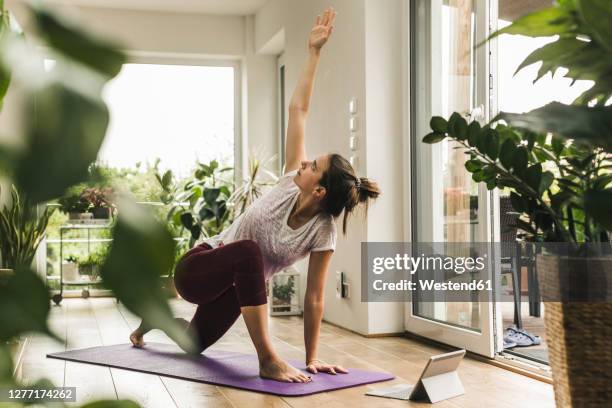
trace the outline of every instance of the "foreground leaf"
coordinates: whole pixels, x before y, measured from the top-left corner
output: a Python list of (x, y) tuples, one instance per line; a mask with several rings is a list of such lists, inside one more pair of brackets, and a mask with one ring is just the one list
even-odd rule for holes
[(584, 205), (585, 211), (591, 215), (596, 222), (600, 224), (609, 231), (612, 231), (612, 211), (609, 209), (612, 208), (612, 190), (611, 188), (603, 190), (593, 190), (585, 192), (584, 201)]
[(102, 268), (101, 275), (104, 281), (129, 310), (142, 318), (147, 325), (163, 330), (185, 350), (195, 350), (193, 342), (174, 320), (160, 284), (160, 276), (164, 275), (172, 268), (174, 261), (175, 242), (165, 226), (159, 223), (152, 215), (125, 196), (120, 196), (118, 210), (119, 217), (113, 232), (113, 240), (108, 258)]
[(87, 178), (88, 168), (96, 159), (104, 138), (109, 118), (108, 110), (102, 100), (93, 100), (58, 84), (54, 84), (43, 89), (29, 99), (27, 111), (30, 117), (26, 124), (27, 143), (25, 149), (17, 160), (14, 175), (18, 186), (35, 202), (45, 201), (61, 196), (68, 187)]
[(95, 37), (85, 32), (75, 25), (66, 21), (45, 8), (40, 6), (35, 6), (30, 8), (36, 24), (38, 33), (53, 48), (73, 60), (77, 61), (110, 78), (117, 75), (126, 59), (125, 55), (119, 51), (117, 45)]
[(574, 139), (578, 142), (585, 143), (604, 148), (608, 151), (612, 151), (612, 106), (600, 107), (592, 107), (568, 105), (557, 102), (553, 102), (542, 107), (523, 114), (501, 112), (496, 119), (502, 119), (516, 127), (537, 131), (552, 132), (563, 137)]
[(48, 328), (47, 322), (50, 306), (50, 300), (48, 291), (44, 283), (38, 275), (28, 267), (20, 265), (15, 270), (13, 276), (7, 279), (0, 280), (0, 342), (5, 341), (28, 332), (40, 332), (48, 335), (61, 342), (64, 342)]

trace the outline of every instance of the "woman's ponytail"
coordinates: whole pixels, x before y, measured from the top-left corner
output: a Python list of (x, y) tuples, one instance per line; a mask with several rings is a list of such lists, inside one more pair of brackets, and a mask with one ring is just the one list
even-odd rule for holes
[(368, 207), (371, 199), (376, 199), (381, 193), (377, 183), (365, 177), (360, 177), (356, 176), (355, 172), (349, 161), (338, 154), (330, 154), (329, 159), (329, 167), (323, 175), (320, 184), (328, 189), (323, 203), (323, 207), (327, 213), (331, 214), (333, 217), (337, 217), (344, 211), (343, 223), (342, 228), (343, 234), (346, 234), (347, 218), (354, 210), (357, 205), (361, 203), (365, 203), (365, 215), (367, 216)]

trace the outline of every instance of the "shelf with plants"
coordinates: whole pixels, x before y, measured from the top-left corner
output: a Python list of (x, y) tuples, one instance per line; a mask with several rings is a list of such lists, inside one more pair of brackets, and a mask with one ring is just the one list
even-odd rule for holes
[[(75, 293), (74, 288), (81, 288), (81, 296), (86, 298), (91, 295), (91, 286), (102, 289), (102, 280), (99, 276), (99, 270), (108, 255), (110, 243), (114, 240), (108, 238), (92, 237), (92, 231), (105, 232), (110, 236), (114, 224), (111, 222), (104, 225), (66, 224), (59, 227), (60, 238), (48, 240), (48, 244), (55, 244), (59, 246), (59, 276), (47, 275), (47, 285), (54, 293), (53, 300), (58, 305), (64, 296), (64, 289), (69, 294)], [(87, 231), (87, 238), (63, 238), (75, 231), (79, 232)], [(70, 250), (65, 250), (66, 244), (74, 244)], [(82, 247), (84, 243), (88, 244), (85, 251)]]

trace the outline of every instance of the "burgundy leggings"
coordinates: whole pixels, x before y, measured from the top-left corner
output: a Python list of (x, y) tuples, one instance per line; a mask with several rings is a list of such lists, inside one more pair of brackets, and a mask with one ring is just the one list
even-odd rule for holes
[(198, 305), (197, 309), (188, 328), (198, 336), (200, 353), (214, 343), (230, 328), (240, 315), (242, 306), (255, 306), (267, 303), (262, 254), (258, 245), (254, 240), (239, 240), (213, 248), (205, 242), (187, 251), (177, 264), (174, 276), (176, 289), (183, 299)]

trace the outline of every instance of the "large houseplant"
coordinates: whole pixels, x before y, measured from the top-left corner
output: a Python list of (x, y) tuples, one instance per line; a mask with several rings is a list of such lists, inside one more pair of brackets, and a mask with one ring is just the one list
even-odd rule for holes
[(98, 219), (108, 219), (111, 217), (114, 207), (114, 192), (112, 187), (104, 186), (106, 187), (89, 187), (84, 189), (81, 195), (82, 198), (88, 202), (91, 206), (89, 210), (93, 215), (93, 218)]
[(31, 265), (38, 247), (45, 235), (45, 230), (49, 220), (55, 209), (51, 207), (45, 207), (41, 214), (37, 214), (37, 206), (31, 203), (31, 201), (13, 185), (12, 187), (10, 204), (5, 204), (0, 211), (0, 248), (1, 262), (0, 267), (4, 269), (14, 269), (18, 264), (27, 265)]
[(232, 222), (232, 214), (227, 204), (228, 199), (231, 195), (232, 183), (223, 178), (224, 174), (233, 169), (229, 167), (221, 167), (216, 159), (207, 164), (198, 163), (192, 177), (181, 181), (176, 181), (170, 169), (162, 175), (158, 174), (157, 179), (163, 190), (161, 200), (164, 204), (170, 206), (167, 215), (167, 221), (180, 230), (180, 237), (187, 231), (188, 237), (187, 249), (191, 248), (202, 235), (209, 237), (219, 233)]
[(246, 178), (243, 180), (241, 185), (237, 187), (229, 198), (228, 203), (233, 210), (234, 218), (243, 213), (249, 206), (263, 194), (264, 188), (274, 185), (278, 182), (278, 177), (265, 167), (271, 162), (275, 160), (276, 155), (272, 156), (267, 159), (262, 159), (260, 153), (252, 153), (249, 158), (249, 171)]
[[(605, 106), (612, 93), (612, 33), (609, 25), (612, 20), (612, 2), (596, 0), (563, 0), (553, 7), (522, 17), (509, 26), (495, 33), (493, 37), (503, 33), (542, 36), (558, 35), (557, 39), (530, 54), (518, 69), (536, 62), (542, 62), (536, 81), (549, 71), (555, 72), (560, 67), (569, 69), (565, 75), (573, 80), (588, 79), (595, 84), (569, 105), (553, 103), (524, 114), (501, 113), (491, 124), (482, 127), (476, 122), (468, 123), (459, 113), (453, 113), (448, 121), (440, 117), (433, 117), (430, 123), (432, 132), (422, 139), (427, 143), (436, 143), (448, 138), (467, 153), (465, 165), (475, 181), (486, 183), (488, 189), (503, 188), (510, 190), (512, 205), (521, 216), (517, 225), (527, 240), (544, 242), (546, 252), (537, 256), (538, 278), (546, 305), (545, 321), (557, 406), (605, 406), (612, 398), (612, 353), (609, 346), (612, 333), (612, 309), (606, 284), (612, 277), (612, 262), (609, 256), (612, 225), (612, 155), (612, 107)], [(561, 247), (563, 255), (554, 252)]]
[(86, 219), (92, 216), (88, 212), (91, 203), (82, 195), (82, 190), (84, 189), (84, 185), (81, 184), (73, 186), (66, 190), (65, 194), (57, 200), (58, 202), (60, 211), (68, 215), (70, 220)]

